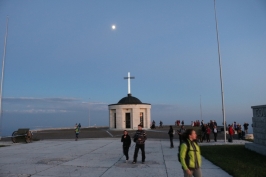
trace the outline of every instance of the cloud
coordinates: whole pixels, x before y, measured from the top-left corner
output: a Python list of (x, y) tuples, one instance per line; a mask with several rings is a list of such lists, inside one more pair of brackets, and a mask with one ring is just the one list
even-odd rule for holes
[[(63, 117), (72, 116), (76, 118), (81, 117), (87, 118), (88, 116), (96, 118), (100, 120), (103, 119), (108, 119), (108, 103), (100, 102), (87, 102), (83, 100), (76, 98), (44, 98), (22, 97), (14, 98), (16, 97), (9, 97), (7, 98), (3, 98), (3, 113), (12, 114), (12, 113), (26, 116), (31, 115), (45, 116), (58, 117), (62, 116)], [(151, 113), (152, 119), (157, 121), (162, 120), (165, 124), (167, 123), (172, 124), (176, 120), (184, 120), (188, 122), (201, 119), (201, 112), (199, 106), (195, 107), (195, 105), (187, 104), (155, 104), (151, 104)], [(226, 120), (229, 122), (235, 121), (242, 122), (242, 121), (249, 122), (251, 115), (251, 111), (247, 110), (246, 112), (240, 111), (230, 110), (228, 107), (226, 114)], [(206, 120), (215, 120), (219, 123), (223, 122), (222, 121), (222, 113), (220, 109), (214, 109), (209, 107), (202, 110), (202, 119)]]
[(108, 110), (107, 103), (97, 102), (85, 102), (80, 99), (74, 98), (44, 98), (22, 97), (17, 97), (19, 98), (11, 97), (6, 97), (8, 98), (3, 98), (3, 112), (12, 113), (26, 113), (30, 114), (43, 113), (57, 113), (78, 112), (82, 112), (91, 110), (101, 111), (105, 110), (106, 112), (107, 108)]
[(25, 109), (23, 110), (6, 110), (3, 112), (10, 113), (64, 113), (68, 112), (67, 110), (63, 110), (47, 109)]

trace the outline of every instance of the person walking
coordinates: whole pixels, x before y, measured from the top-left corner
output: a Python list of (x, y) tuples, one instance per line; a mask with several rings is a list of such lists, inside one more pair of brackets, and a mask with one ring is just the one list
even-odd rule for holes
[(187, 129), (185, 133), (184, 134), (184, 141), (187, 141), (183, 143), (182, 143), (180, 147), (180, 162), (184, 173), (184, 177), (193, 177), (191, 176), (198, 177), (202, 177), (201, 166), (201, 158), (200, 149), (197, 143), (197, 135), (194, 129)]
[(218, 131), (216, 126), (214, 125), (213, 131), (214, 137), (214, 141), (217, 142), (217, 135)]
[(121, 138), (121, 142), (123, 142), (123, 153), (126, 157), (126, 163), (127, 163), (129, 158), (128, 154), (129, 148), (131, 145), (131, 140), (130, 136), (129, 136), (127, 131), (125, 129), (124, 132)]
[(135, 164), (137, 160), (138, 154), (139, 149), (141, 149), (142, 155), (142, 164), (146, 163), (145, 162), (145, 142), (147, 138), (146, 133), (143, 129), (142, 131), (142, 125), (138, 125), (138, 129), (135, 134), (134, 137), (134, 142), (136, 143), (135, 148), (133, 159), (133, 162), (131, 163)]
[(170, 140), (170, 148), (174, 148), (173, 141), (174, 131), (171, 125), (170, 128), (168, 132)]

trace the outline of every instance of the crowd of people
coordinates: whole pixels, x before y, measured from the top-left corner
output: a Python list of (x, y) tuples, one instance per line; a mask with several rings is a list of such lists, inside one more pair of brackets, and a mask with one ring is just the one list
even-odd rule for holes
[[(184, 120), (182, 120), (180, 129), (176, 130), (178, 135), (180, 143), (178, 155), (178, 159), (180, 162), (185, 176), (195, 176), (200, 177), (202, 176), (201, 167), (201, 160), (200, 149), (198, 145), (197, 132), (193, 129), (185, 129)], [(141, 150), (141, 161), (144, 165), (146, 159), (145, 152), (145, 142), (147, 138), (146, 132), (142, 128), (142, 124), (138, 124), (138, 129), (134, 135), (132, 139), (136, 143), (134, 153), (132, 164), (136, 164), (137, 160), (139, 149)], [(197, 120), (191, 122), (191, 127), (197, 127), (201, 126), (202, 140), (205, 141), (210, 142), (210, 136), (213, 132), (215, 142), (217, 141), (217, 137), (218, 131), (216, 120), (205, 123), (202, 119), (202, 121)], [(249, 124), (245, 122), (243, 125), (244, 129), (243, 132), (242, 126), (238, 123), (234, 122), (233, 124), (226, 125), (228, 131), (229, 137), (229, 141), (233, 142), (233, 135), (237, 132), (239, 139), (242, 139), (244, 133), (248, 133), (248, 128)], [(126, 163), (128, 162), (129, 158), (128, 152), (131, 145), (131, 138), (127, 131), (128, 130), (124, 130), (121, 140), (123, 149), (123, 153), (126, 158)], [(170, 148), (174, 148), (173, 139), (175, 131), (171, 125), (168, 132), (170, 140)], [(79, 132), (80, 132), (81, 124), (76, 123), (75, 126), (76, 141), (78, 140)], [(177, 120), (175, 123), (176, 126), (180, 126), (180, 120)], [(154, 119), (150, 128), (155, 128), (155, 123)], [(164, 122), (160, 121), (160, 126), (161, 128)]]
[[(197, 137), (195, 130), (191, 129), (185, 130), (184, 125), (182, 126), (184, 131), (182, 137), (182, 141), (180, 142), (186, 142), (181, 144), (180, 143), (179, 160), (184, 173), (184, 176), (192, 176), (200, 177), (202, 176), (201, 167), (201, 160), (200, 149), (196, 141)], [(138, 155), (139, 149), (141, 150), (141, 161), (143, 165), (145, 162), (146, 157), (145, 152), (145, 142), (147, 138), (146, 132), (142, 129), (142, 124), (138, 125), (138, 129), (132, 138), (135, 143), (135, 147), (132, 164), (136, 164)], [(128, 163), (129, 157), (128, 152), (131, 145), (131, 138), (127, 131), (125, 129), (124, 132), (121, 138), (121, 142), (123, 143), (122, 148), (123, 146), (123, 154), (125, 155), (126, 159), (126, 163)], [(175, 131), (171, 125), (170, 128), (168, 132), (170, 139), (170, 148), (174, 148), (173, 141), (173, 137), (175, 133)], [(189, 157), (193, 157), (194, 158), (189, 158)]]
[(238, 139), (244, 139), (246, 133), (247, 135), (248, 133), (248, 128), (249, 124), (245, 122), (243, 125), (243, 126), (242, 128), (241, 124), (235, 122), (233, 123), (228, 125), (227, 129), (228, 131), (229, 136), (229, 140), (230, 142), (233, 141), (233, 135), (236, 134), (238, 135)]
[[(210, 137), (212, 133), (213, 135), (214, 141), (217, 142), (217, 135), (219, 131), (218, 128), (217, 122), (214, 120), (210, 120), (210, 122), (205, 123), (203, 119), (201, 122), (198, 120), (195, 121), (191, 121), (191, 126), (194, 127), (201, 127), (201, 141), (211, 142), (210, 141)], [(230, 125), (229, 123), (228, 128), (226, 124), (226, 130), (228, 130), (228, 134), (229, 136), (228, 141), (232, 142), (234, 134), (236, 134), (238, 135), (238, 139), (244, 139), (246, 133), (247, 135), (248, 131), (248, 128), (249, 124), (245, 122), (242, 127), (241, 124), (234, 122), (234, 123)], [(184, 126), (184, 121), (182, 120), (181, 124), (182, 124), (180, 129), (178, 130), (179, 138), (180, 140), (180, 135), (185, 131)], [(180, 126), (180, 120), (177, 120), (175, 123), (176, 126)], [(223, 131), (222, 129), (221, 131)]]
[(176, 120), (175, 123), (176, 126), (180, 126), (180, 122), (182, 126), (183, 124), (184, 126), (184, 121), (183, 119), (181, 123), (180, 120)]
[(217, 124), (215, 120), (213, 122), (212, 120), (208, 123), (206, 125), (202, 119), (201, 123), (202, 139), (203, 142), (206, 139), (207, 142), (210, 142), (210, 136), (212, 132), (214, 136), (214, 141), (217, 142), (217, 135), (218, 133)]
[[(210, 142), (210, 138), (213, 133), (213, 138), (216, 143), (217, 141), (217, 135), (219, 131), (218, 128), (217, 122), (214, 120), (210, 120), (209, 122), (205, 123), (204, 120), (200, 121), (201, 120), (194, 120), (196, 121), (191, 121), (191, 126), (194, 127), (201, 127), (201, 141), (203, 141)], [(233, 123), (228, 125), (228, 127), (226, 124), (226, 129), (229, 136), (228, 141), (232, 142), (234, 134), (236, 134), (238, 135), (238, 139), (244, 139), (246, 133), (247, 135), (248, 131), (248, 128), (249, 124), (245, 122), (242, 127), (241, 124), (235, 122)], [(176, 120), (175, 122), (175, 126), (180, 126), (182, 127), (178, 130), (177, 131), (179, 135), (179, 132), (184, 132), (183, 127), (184, 129), (184, 120)], [(151, 129), (155, 129), (156, 128), (154, 119), (151, 126)], [(161, 121), (160, 120), (159, 127), (162, 128), (163, 122)], [(223, 131), (223, 128), (221, 128), (221, 131)]]

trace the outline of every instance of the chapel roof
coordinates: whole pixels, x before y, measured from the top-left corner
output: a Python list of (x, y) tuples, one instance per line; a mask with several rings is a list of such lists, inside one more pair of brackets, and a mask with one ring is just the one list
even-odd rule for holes
[(120, 100), (117, 104), (142, 104), (142, 103), (138, 98), (134, 97), (130, 94), (128, 94), (128, 96), (121, 99)]

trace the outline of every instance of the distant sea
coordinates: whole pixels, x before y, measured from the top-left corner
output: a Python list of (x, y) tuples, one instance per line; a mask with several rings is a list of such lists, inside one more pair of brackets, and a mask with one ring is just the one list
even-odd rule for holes
[[(61, 115), (56, 115), (44, 114), (40, 116), (41, 115), (35, 114), (18, 114), (20, 115), (13, 114), (9, 114), (5, 113), (3, 118), (2, 121), (2, 128), (1, 135), (2, 137), (11, 136), (13, 132), (20, 128), (28, 128), (31, 130), (51, 129), (52, 128), (74, 128), (74, 127), (76, 123), (80, 123), (82, 127), (88, 127), (89, 125), (89, 120), (82, 115), (82, 116), (73, 115), (69, 114), (63, 116)], [(93, 126), (107, 126), (108, 124), (107, 116), (104, 116), (104, 118), (100, 118), (96, 119), (92, 117), (90, 121), (90, 127)]]
[[(55, 128), (74, 128), (75, 124), (80, 122), (82, 127), (88, 127), (90, 124), (90, 127), (97, 126), (109, 126), (109, 120), (108, 115), (107, 113), (97, 114), (96, 114), (94, 110), (94, 114), (91, 114), (90, 119), (91, 120), (88, 119), (86, 114), (69, 113), (63, 114), (23, 114), (5, 113), (3, 117), (2, 118), (2, 128), (1, 135), (2, 137), (11, 136), (13, 132), (17, 130), (19, 128), (29, 128), (32, 130), (48, 129)], [(174, 125), (174, 119), (169, 119), (169, 122), (164, 121), (164, 125), (170, 125), (170, 121), (171, 123), (172, 121)], [(249, 127), (248, 131), (249, 133), (253, 133), (253, 129), (250, 122), (249, 123)], [(160, 119), (161, 118), (156, 118), (158, 119), (155, 119), (157, 126)], [(190, 122), (189, 120), (184, 119), (185, 121)], [(219, 122), (217, 122), (219, 126), (221, 126)], [(243, 122), (244, 120), (240, 121)]]

